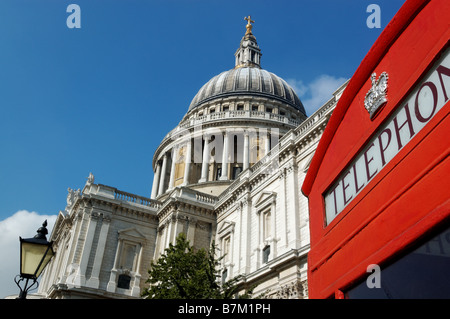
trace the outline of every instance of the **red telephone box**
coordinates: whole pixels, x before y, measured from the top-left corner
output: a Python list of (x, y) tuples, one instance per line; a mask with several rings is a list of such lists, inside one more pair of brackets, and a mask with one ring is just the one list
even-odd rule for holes
[(323, 134), (301, 190), (309, 199), (311, 248), (308, 259), (309, 298), (450, 298), (450, 168), (449, 152), (450, 148), (450, 47), (450, 0), (408, 0), (401, 8), (376, 41), (349, 82), (335, 109)]

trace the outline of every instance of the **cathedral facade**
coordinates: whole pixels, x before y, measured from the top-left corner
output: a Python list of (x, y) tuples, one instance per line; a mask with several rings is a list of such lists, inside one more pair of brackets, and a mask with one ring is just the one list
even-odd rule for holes
[(261, 51), (252, 32), (252, 20), (248, 16), (245, 33), (235, 54), (235, 67), (212, 78), (195, 95), (186, 113), (177, 126), (167, 134), (155, 152), (153, 160), (154, 178), (150, 197), (143, 197), (95, 182), (94, 174), (90, 174), (83, 189), (68, 190), (67, 205), (59, 214), (51, 235), (56, 254), (47, 267), (40, 283), (38, 294), (45, 298), (140, 298), (152, 260), (156, 260), (181, 232), (185, 233), (190, 243), (196, 248), (209, 248), (214, 241), (222, 258), (221, 272), (223, 281), (242, 274), (241, 289), (256, 285), (254, 293), (270, 298), (308, 298), (307, 273), (307, 256), (309, 249), (309, 216), (307, 198), (302, 195), (301, 186), (320, 137), (345, 86), (338, 88), (328, 101), (308, 118), (300, 100), (295, 92), (282, 78), (261, 68)]

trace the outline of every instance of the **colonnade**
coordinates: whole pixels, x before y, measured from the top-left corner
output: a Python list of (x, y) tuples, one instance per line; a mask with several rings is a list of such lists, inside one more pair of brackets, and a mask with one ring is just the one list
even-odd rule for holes
[[(218, 180), (223, 181), (232, 180), (235, 176), (230, 170), (232, 165), (242, 171), (247, 169), (252, 164), (256, 162), (267, 154), (270, 150), (271, 145), (275, 145), (274, 138), (279, 139), (278, 134), (272, 134), (262, 128), (260, 132), (252, 131), (236, 132), (232, 131), (228, 131), (206, 135), (202, 137), (185, 140), (173, 145), (169, 150), (165, 151), (156, 163), (152, 188), (151, 198), (154, 199), (177, 186), (185, 186), (189, 184), (202, 183)], [(217, 178), (211, 178), (210, 173), (210, 169), (212, 164), (220, 164), (220, 169), (217, 173)], [(193, 176), (193, 165), (198, 165), (201, 164), (200, 176)]]

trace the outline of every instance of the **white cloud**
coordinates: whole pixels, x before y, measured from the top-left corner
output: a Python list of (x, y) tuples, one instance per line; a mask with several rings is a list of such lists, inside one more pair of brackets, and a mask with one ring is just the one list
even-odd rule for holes
[(329, 75), (324, 74), (318, 77), (310, 83), (304, 85), (303, 81), (294, 79), (286, 79), (287, 83), (294, 89), (299, 96), (306, 110), (308, 116), (315, 112), (315, 111), (331, 98), (333, 93), (347, 80), (342, 77), (336, 77)]
[(287, 79), (286, 82), (292, 87), (299, 97), (304, 96), (308, 91), (308, 86), (307, 86), (302, 82), (304, 81), (294, 79), (290, 78), (292, 79)]
[[(19, 294), (19, 289), (14, 281), (15, 276), (19, 273), (19, 251), (20, 247), (19, 240), (19, 236), (23, 238), (30, 238), (35, 236), (37, 230), (45, 220), (47, 220), (49, 233), (47, 237), (48, 240), (56, 220), (57, 215), (41, 215), (35, 212), (31, 212), (24, 210), (20, 210), (13, 215), (1, 221), (0, 222), (0, 251), (2, 255), (2, 269), (0, 277), (0, 300), (8, 295)], [(38, 290), (32, 290), (28, 293), (33, 293)]]

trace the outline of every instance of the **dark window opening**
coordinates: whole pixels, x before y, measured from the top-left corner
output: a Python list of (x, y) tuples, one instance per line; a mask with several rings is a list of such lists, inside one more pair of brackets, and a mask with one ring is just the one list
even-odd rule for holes
[(217, 167), (216, 174), (216, 178), (215, 180), (219, 181), (218, 180), (220, 179), (222, 172), (222, 167)]
[(269, 259), (270, 251), (270, 245), (268, 245), (264, 247), (263, 252), (263, 263), (267, 263)]
[[(233, 141), (233, 163), (237, 163), (238, 159), (237, 161), (238, 151), (238, 137), (235, 135), (234, 134)], [(232, 179), (235, 179), (235, 177), (232, 177)]]
[(118, 282), (117, 287), (120, 288), (124, 289), (128, 289), (130, 288), (130, 284), (131, 278), (129, 275), (121, 274), (118, 278)]
[(234, 181), (242, 171), (242, 167), (240, 166), (236, 166), (238, 167), (233, 167), (232, 178)]

